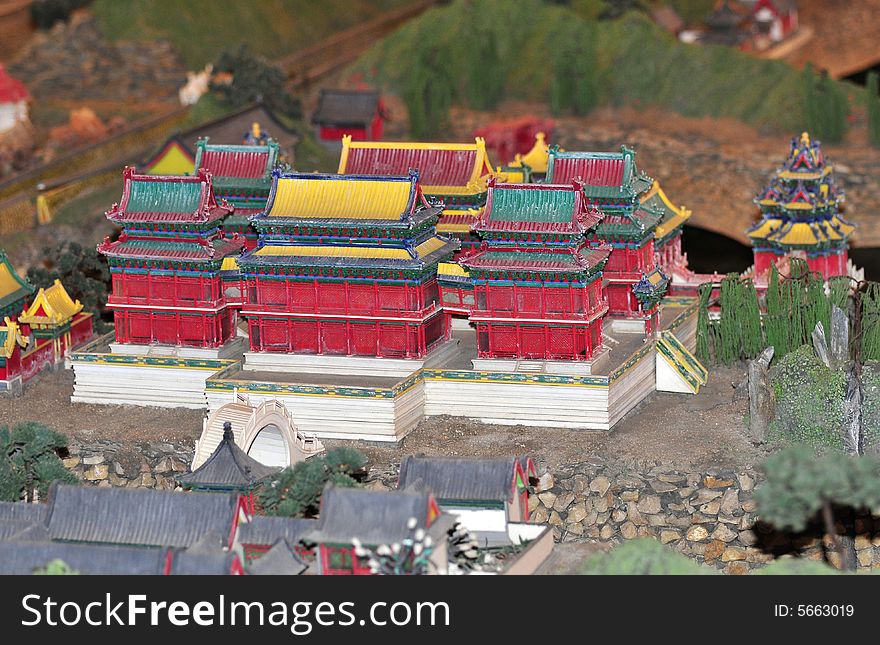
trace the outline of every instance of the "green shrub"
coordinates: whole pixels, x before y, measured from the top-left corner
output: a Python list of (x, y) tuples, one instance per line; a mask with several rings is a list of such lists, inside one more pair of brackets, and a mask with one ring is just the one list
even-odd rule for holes
[(676, 552), (652, 538), (642, 538), (623, 542), (610, 551), (588, 557), (581, 570), (581, 574), (590, 575), (696, 575), (717, 573), (714, 569), (699, 564), (685, 556)]

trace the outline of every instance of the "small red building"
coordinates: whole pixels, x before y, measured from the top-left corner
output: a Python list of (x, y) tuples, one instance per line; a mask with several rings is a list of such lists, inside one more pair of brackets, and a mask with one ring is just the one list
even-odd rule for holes
[(457, 242), (435, 235), (435, 227), (441, 208), (430, 206), (422, 194), (417, 172), (404, 177), (375, 177), (350, 175), (284, 174), (276, 169), (266, 211), (253, 217), (252, 223), (261, 235), (258, 247), (238, 260), (245, 291), (242, 314), (248, 321), (251, 351), (406, 358), (421, 358), (450, 335), (441, 305), (437, 277), (437, 263), (449, 259), (458, 248)]
[(668, 278), (656, 267), (654, 247), (655, 230), (665, 215), (641, 200), (641, 196), (651, 189), (654, 183), (651, 178), (636, 169), (634, 151), (622, 146), (620, 153), (584, 152), (564, 152), (551, 145), (548, 166), (547, 181), (554, 183), (580, 181), (586, 203), (600, 211), (605, 217), (588, 235), (590, 245), (599, 248), (611, 247), (612, 251), (603, 270), (606, 281), (609, 312), (611, 316), (645, 321), (645, 332), (650, 333), (656, 329), (660, 301), (668, 285)]
[(476, 327), (478, 357), (483, 358), (510, 358), (566, 360), (589, 360), (602, 344), (602, 319), (608, 309), (602, 278), (602, 270), (612, 250), (608, 247), (589, 248), (583, 236), (600, 222), (602, 214), (587, 207), (579, 180), (564, 184), (499, 184), (490, 180), (486, 207), (474, 228), (483, 240), (481, 249), (460, 259), (473, 283), (475, 303), (468, 319)]
[(319, 140), (338, 145), (343, 136), (349, 136), (356, 141), (374, 141), (382, 138), (384, 121), (387, 117), (384, 103), (378, 92), (371, 90), (322, 89), (319, 95), (317, 108), (312, 118), (312, 122), (316, 126)]
[(236, 311), (227, 304), (220, 272), (224, 258), (238, 254), (244, 243), (242, 238), (226, 238), (221, 234), (220, 223), (233, 209), (228, 204), (215, 198), (211, 175), (200, 169), (194, 177), (138, 175), (129, 167), (123, 173), (124, 186), (121, 200), (107, 212), (108, 219), (123, 226), (123, 231), (117, 241), (105, 240), (97, 249), (108, 258), (112, 279), (112, 291), (107, 306), (114, 311), (116, 339), (118, 343), (157, 344), (203, 348), (217, 348), (235, 336)]

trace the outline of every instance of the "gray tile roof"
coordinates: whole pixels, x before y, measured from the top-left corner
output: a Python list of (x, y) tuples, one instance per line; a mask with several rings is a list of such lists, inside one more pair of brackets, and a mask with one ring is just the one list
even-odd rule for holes
[(239, 504), (239, 495), (235, 493), (193, 493), (139, 489), (83, 487), (54, 484), (50, 490), (46, 524), (51, 539), (73, 542), (106, 543), (122, 545), (188, 547), (197, 543), (220, 548), (228, 545)]
[(419, 480), (430, 489), (438, 500), (481, 500), (506, 501), (512, 499), (516, 458), (488, 459), (429, 458), (417, 456), (408, 456), (402, 460), (398, 488), (406, 488)]
[(365, 125), (370, 123), (375, 116), (379, 108), (379, 94), (375, 91), (343, 90), (332, 89), (328, 90), (321, 90), (318, 101), (318, 105), (312, 119), (313, 123), (323, 125)]
[(230, 575), (234, 564), (238, 557), (235, 553), (223, 551), (219, 549), (207, 551), (196, 549), (189, 549), (181, 551), (174, 551), (172, 563), (169, 575)]
[(431, 495), (427, 490), (414, 490), (380, 491), (352, 488), (339, 488), (328, 485), (323, 491), (320, 513), (316, 528), (303, 536), (303, 542), (323, 544), (349, 544), (353, 538), (358, 538), (364, 545), (373, 546), (400, 541), (410, 534), (407, 524), (410, 518), (416, 518), (419, 527), (425, 527)]
[(298, 556), (287, 540), (281, 539), (276, 542), (268, 552), (248, 566), (247, 573), (251, 575), (302, 575), (308, 567)]
[(164, 563), (164, 550), (159, 548), (143, 548), (44, 542), (0, 542), (0, 575), (30, 575), (37, 569), (42, 568), (55, 559), (60, 559), (75, 571), (85, 575), (154, 575), (163, 573)]
[(11, 520), (37, 522), (42, 521), (46, 510), (46, 504), (31, 504), (24, 502), (4, 502), (0, 501), (0, 520)]
[(32, 522), (0, 519), (0, 541), (7, 541), (11, 539), (34, 526)]
[(313, 519), (266, 516), (254, 516), (250, 522), (242, 523), (239, 527), (238, 540), (241, 544), (258, 545), (273, 545), (280, 539), (286, 540), (291, 544), (296, 544), (304, 534), (316, 528), (317, 521)]
[(228, 430), (225, 426), (223, 437), (215, 450), (201, 466), (192, 472), (177, 476), (178, 483), (185, 488), (199, 489), (236, 490), (247, 490), (252, 488), (261, 480), (277, 472), (278, 468), (266, 466), (252, 458), (236, 445), (230, 424)]

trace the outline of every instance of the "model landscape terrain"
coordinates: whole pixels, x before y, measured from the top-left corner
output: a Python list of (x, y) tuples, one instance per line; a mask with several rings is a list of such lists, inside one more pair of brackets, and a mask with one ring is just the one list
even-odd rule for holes
[[(0, 427), (0, 572), (101, 574), (742, 574), (868, 572), (880, 565), (880, 283), (878, 197), (880, 99), (867, 0), (832, 6), (811, 1), (667, 2), (401, 2), (371, 0), (334, 8), (299, 2), (239, 4), (43, 0), (0, 13), (0, 28), (16, 31), (0, 70)], [(828, 24), (848, 25), (853, 37), (841, 43)]]

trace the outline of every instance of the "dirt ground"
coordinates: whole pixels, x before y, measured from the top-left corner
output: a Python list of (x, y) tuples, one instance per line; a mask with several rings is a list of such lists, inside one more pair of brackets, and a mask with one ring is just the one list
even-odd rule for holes
[[(718, 368), (710, 371), (709, 383), (698, 396), (663, 393), (654, 393), (626, 417), (610, 433), (549, 428), (493, 425), (462, 418), (444, 416), (427, 418), (399, 444), (359, 444), (375, 465), (398, 464), (404, 456), (417, 453), (440, 456), (485, 457), (504, 455), (530, 455), (541, 469), (554, 470), (557, 466), (593, 460), (644, 465), (660, 464), (685, 470), (701, 468), (732, 468), (760, 463), (767, 454), (747, 441), (741, 430), (747, 405), (744, 399), (734, 400), (734, 384), (742, 381), (745, 372), (740, 368)], [(73, 381), (72, 372), (64, 371), (44, 374), (28, 384), (21, 398), (0, 398), (0, 425), (30, 420), (39, 421), (81, 441), (107, 439), (125, 443), (154, 442), (162, 441), (184, 443), (198, 438), (202, 425), (203, 412), (198, 410), (149, 408), (133, 406), (103, 406), (69, 402)], [(326, 442), (329, 447), (343, 442)]]

